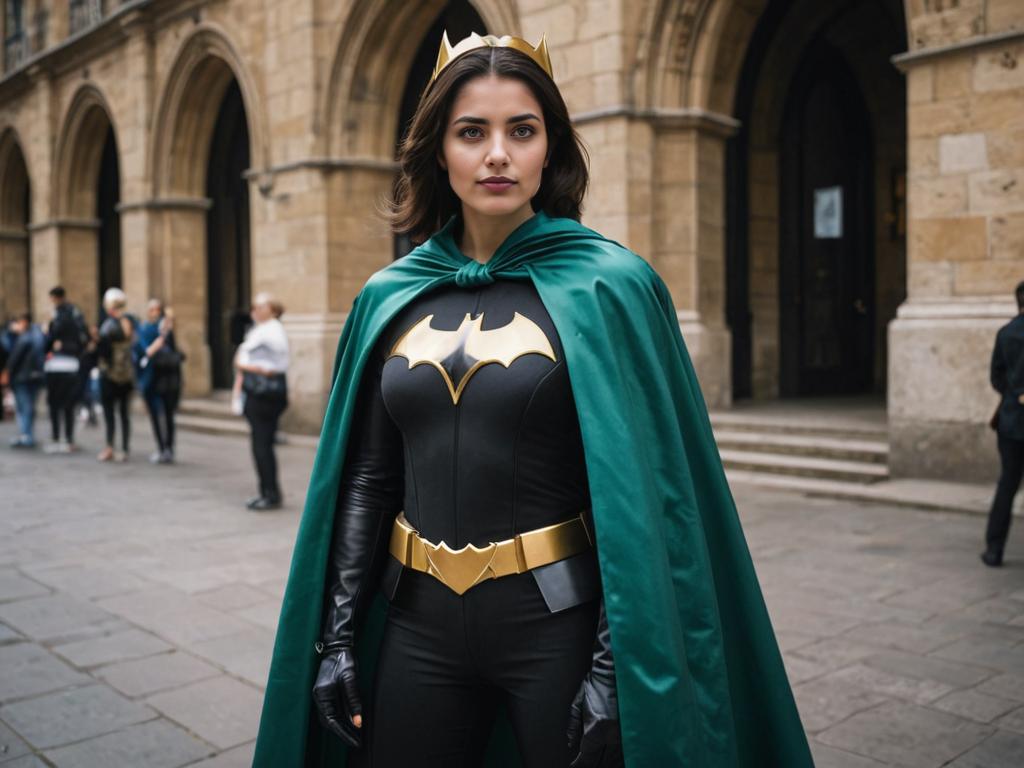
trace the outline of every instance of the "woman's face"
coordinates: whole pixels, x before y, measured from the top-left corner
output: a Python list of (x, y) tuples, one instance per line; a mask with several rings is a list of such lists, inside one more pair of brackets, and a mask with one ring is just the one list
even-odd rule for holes
[(147, 320), (152, 323), (158, 321), (161, 315), (161, 305), (155, 302), (150, 302), (147, 306)]
[(442, 144), (440, 163), (447, 171), (451, 186), (465, 207), (483, 216), (511, 216), (530, 208), (530, 199), (539, 191), (548, 147), (547, 135), (541, 106), (527, 85), (516, 79), (492, 75), (475, 77), (463, 85), (455, 98)]
[(273, 313), (268, 303), (263, 302), (252, 304), (250, 314), (254, 322), (261, 323), (271, 318)]

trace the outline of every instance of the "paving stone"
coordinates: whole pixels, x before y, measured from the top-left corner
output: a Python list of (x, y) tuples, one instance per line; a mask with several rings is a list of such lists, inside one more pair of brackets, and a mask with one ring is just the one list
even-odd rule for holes
[(829, 666), (833, 669), (838, 669), (884, 651), (884, 648), (849, 640), (848, 634), (837, 637), (828, 638), (812, 644), (803, 646), (793, 651), (791, 655), (797, 656)]
[(873, 758), (884, 763), (912, 768), (938, 768), (980, 743), (995, 730), (949, 714), (902, 702), (892, 702), (853, 716), (816, 736), (824, 744)]
[(1015, 768), (1021, 764), (1021, 758), (1024, 753), (1024, 735), (1003, 731), (998, 731), (978, 745), (948, 764), (948, 768)]
[(53, 651), (79, 667), (91, 667), (118, 661), (123, 661), (148, 656), (170, 650), (171, 646), (157, 637), (136, 629), (53, 647)]
[(992, 669), (1024, 674), (1024, 648), (1014, 641), (971, 635), (934, 651), (931, 656), (967, 662)]
[(5, 602), (46, 595), (50, 592), (45, 586), (23, 576), (12, 569), (0, 569), (0, 602)]
[(268, 600), (233, 612), (234, 616), (243, 619), (273, 632), (277, 628), (281, 611), (281, 600)]
[(974, 689), (952, 693), (932, 703), (932, 707), (982, 723), (987, 723), (1021, 705), (1018, 702), (995, 697), (980, 692)]
[(242, 632), (186, 646), (195, 655), (221, 667), (226, 671), (255, 685), (265, 688), (269, 672), (269, 665), (274, 643), (274, 633), (268, 629), (252, 628)]
[(830, 681), (836, 681), (853, 687), (871, 691), (887, 697), (903, 699), (921, 704), (930, 703), (953, 691), (954, 687), (937, 681), (906, 676), (873, 668), (862, 663), (858, 663), (829, 674), (820, 679)]
[(172, 643), (182, 645), (208, 640), (243, 631), (251, 627), (248, 623), (205, 605), (197, 599), (177, 591), (164, 588), (130, 595), (100, 600), (100, 605)]
[(178, 687), (221, 674), (220, 670), (193, 656), (182, 652), (175, 652), (154, 657), (106, 666), (96, 671), (97, 675), (113, 687), (130, 697), (136, 697)]
[(237, 746), (255, 738), (262, 704), (262, 694), (256, 689), (226, 676), (221, 676), (148, 697), (148, 703), (171, 719), (181, 724), (199, 737), (221, 749)]
[(35, 643), (15, 643), (0, 647), (0, 700), (5, 702), (25, 697), (32, 696), (90, 682), (91, 678), (76, 671)]
[(885, 764), (866, 757), (830, 747), (811, 740), (810, 745), (815, 768), (879, 768)]
[(94, 627), (111, 621), (114, 617), (94, 605), (63, 594), (30, 599), (0, 605), (0, 619), (25, 635), (37, 640), (55, 640), (66, 637), (71, 637), (82, 632), (83, 628)]
[(1008, 714), (996, 721), (996, 725), (1001, 729), (1013, 731), (1017, 733), (1024, 734), (1024, 707), (1020, 707), (1012, 711)]
[(225, 751), (214, 757), (192, 765), (188, 768), (251, 768), (255, 749), (255, 740), (238, 747)]
[(13, 629), (5, 624), (0, 623), (0, 644), (7, 643), (16, 640), (24, 639), (24, 637)]
[(805, 729), (811, 733), (819, 732), (847, 718), (854, 713), (875, 707), (890, 700), (886, 696), (843, 680), (823, 678), (795, 686), (793, 690)]
[[(196, 598), (205, 604), (217, 610), (228, 612), (246, 608), (267, 601), (268, 597), (264, 592), (246, 584), (232, 583), (216, 589), (196, 594)], [(279, 599), (276, 605), (280, 605)]]
[(12, 731), (7, 725), (0, 721), (0, 763), (25, 755), (31, 752), (29, 746)]
[(52, 768), (49, 764), (39, 757), (32, 755), (26, 755), (11, 761), (2, 763), (3, 768)]
[(59, 591), (90, 599), (110, 596), (140, 590), (153, 584), (123, 568), (106, 568), (76, 564), (68, 566), (44, 568), (34, 568), (29, 564), (24, 567), (36, 580)]
[(214, 750), (209, 746), (195, 739), (181, 729), (161, 718), (58, 749), (47, 751), (44, 756), (60, 768), (110, 768), (114, 766), (138, 766), (148, 768), (175, 768), (186, 765), (211, 754)]
[(996, 676), (987, 680), (977, 687), (977, 691), (1001, 698), (1024, 702), (1024, 675), (1012, 674), (1007, 673)]
[(911, 624), (899, 622), (874, 622), (869, 624), (861, 625), (850, 630), (842, 637), (876, 646), (885, 646), (912, 653), (927, 653), (951, 642), (966, 634), (968, 630), (964, 627), (943, 632), (938, 628), (920, 624)]
[(973, 686), (992, 676), (992, 672), (987, 669), (931, 656), (923, 656), (897, 651), (886, 651), (863, 659), (863, 663), (876, 669), (904, 676), (937, 681), (958, 688)]
[(127, 700), (104, 685), (93, 685), (69, 691), (55, 693), (7, 705), (2, 709), (5, 720), (35, 747), (44, 749), (63, 745), (114, 731), (125, 726), (155, 718), (155, 713), (149, 707)]

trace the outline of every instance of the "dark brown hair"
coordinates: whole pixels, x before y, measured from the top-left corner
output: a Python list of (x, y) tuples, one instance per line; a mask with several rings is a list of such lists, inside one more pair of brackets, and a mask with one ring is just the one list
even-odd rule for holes
[(399, 148), (400, 175), (387, 214), (393, 231), (408, 235), (415, 243), (426, 240), (445, 224), (451, 216), (461, 211), (461, 202), (450, 186), (447, 173), (439, 164), (438, 159), (453, 103), (462, 86), (471, 79), (491, 74), (520, 80), (526, 84), (542, 107), (548, 142), (548, 166), (543, 170), (540, 188), (531, 201), (534, 210), (542, 210), (550, 216), (580, 219), (583, 199), (588, 183), (588, 157), (581, 140), (570, 122), (567, 107), (556, 85), (542, 68), (525, 55), (509, 48), (490, 47), (475, 50), (461, 56), (444, 68), (423, 94), (411, 122), (409, 132)]

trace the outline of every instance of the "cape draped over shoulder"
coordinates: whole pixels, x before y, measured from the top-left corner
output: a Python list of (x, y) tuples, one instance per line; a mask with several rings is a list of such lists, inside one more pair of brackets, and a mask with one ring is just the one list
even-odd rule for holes
[[(326, 414), (298, 533), (275, 643), (254, 762), (268, 768), (346, 765), (348, 749), (319, 725), (310, 694), (320, 660), (313, 648), (321, 630), (331, 535), (352, 414), (364, 365), (382, 330), (400, 310), (419, 295), (445, 285), (473, 286), (499, 279), (532, 280), (561, 338), (581, 428), (616, 677), (624, 755), (629, 768), (814, 766), (712, 432), (705, 405), (666, 284), (643, 258), (575, 221), (538, 212), (512, 232), (485, 265), (462, 255), (452, 237), (455, 218), (423, 245), (372, 275), (356, 298), (340, 338)], [(356, 643), (364, 705), (368, 700), (386, 604), (379, 593)], [(488, 767), (520, 765), (507, 722), (501, 722), (490, 743)]]

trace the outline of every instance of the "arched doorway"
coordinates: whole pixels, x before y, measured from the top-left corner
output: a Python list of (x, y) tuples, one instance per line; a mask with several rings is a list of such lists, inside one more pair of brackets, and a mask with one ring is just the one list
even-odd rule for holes
[[(437, 17), (422, 39), (409, 72), (402, 97), (396, 133), (396, 150), (405, 136), (421, 96), (427, 85), (435, 65), (443, 34), (446, 29), (452, 44), (474, 32), (482, 35), (487, 34), (485, 23), (473, 6), (465, 0), (451, 0)], [(412, 250), (413, 244), (407, 236), (395, 236), (394, 241), (396, 259)]]
[(0, 139), (0, 318), (5, 318), (34, 309), (31, 294), (31, 262), (28, 226), (31, 219), (31, 200), (29, 176), (24, 156), (14, 132), (9, 130)]
[(906, 48), (902, 7), (897, 0), (820, 4), (802, 0), (767, 2), (749, 39), (735, 90), (734, 113), (742, 126), (727, 146), (726, 313), (732, 336), (733, 399), (849, 395), (880, 396), (886, 389), (887, 326), (905, 294), (906, 274), (903, 193), (906, 165), (906, 106), (904, 81), (889, 59)]
[(211, 385), (215, 388), (230, 388), (232, 381), (232, 361), (235, 349), (242, 339), (248, 318), (248, 308), (251, 295), (250, 218), (248, 181), (242, 176), (250, 166), (250, 144), (247, 118), (238, 82), (232, 79), (221, 101), (213, 131), (206, 174), (206, 193), (211, 205), (207, 218), (207, 230), (208, 340), (211, 357)]
[(59, 239), (59, 263), (51, 278), (63, 284), (70, 299), (82, 309), (91, 322), (102, 318), (102, 294), (108, 287), (123, 287), (119, 204), (120, 200), (120, 172), (116, 134), (105, 99), (94, 86), (84, 86), (71, 101), (58, 147), (56, 186), (56, 223)]
[[(116, 143), (113, 131), (108, 125), (103, 144), (99, 167), (96, 197), (96, 219), (98, 223), (98, 293), (101, 303), (103, 294), (110, 287), (123, 287), (121, 248), (120, 218), (117, 209), (120, 198), (120, 185)], [(101, 305), (98, 309), (101, 316), (103, 312)]]

